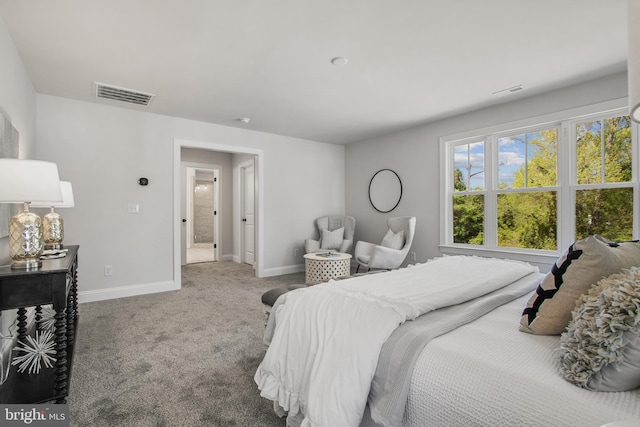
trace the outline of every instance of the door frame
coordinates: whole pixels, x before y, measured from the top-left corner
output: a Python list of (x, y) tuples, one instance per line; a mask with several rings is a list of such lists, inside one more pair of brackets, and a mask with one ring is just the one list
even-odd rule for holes
[[(256, 169), (254, 160), (248, 160), (237, 165), (238, 171), (239, 192), (240, 212), (243, 217), (245, 212), (245, 171), (249, 167), (253, 168), (254, 178), (254, 195), (255, 195), (255, 176)], [(240, 232), (240, 263), (246, 263), (246, 250), (245, 243), (246, 227), (241, 223)], [(253, 265), (255, 269), (256, 254), (255, 247), (256, 249), (255, 241), (256, 237), (255, 234), (256, 205), (254, 196), (254, 261)]]
[(181, 243), (182, 237), (181, 196), (182, 192), (181, 179), (181, 148), (194, 148), (222, 152), (242, 154), (249, 154), (254, 156), (254, 172), (256, 181), (255, 196), (255, 239), (255, 255), (256, 259), (255, 267), (256, 277), (265, 277), (264, 262), (264, 150), (255, 148), (199, 141), (195, 141), (179, 138), (174, 138), (173, 157), (173, 222), (174, 282), (176, 288), (181, 288)]
[(219, 230), (220, 208), (219, 202), (220, 174), (221, 166), (213, 164), (204, 164), (188, 162), (181, 162), (186, 168), (186, 208), (187, 227), (186, 248), (189, 249), (193, 244), (193, 239), (195, 223), (194, 208), (194, 188), (196, 176), (198, 171), (212, 172), (214, 180), (212, 181), (213, 189), (213, 210), (218, 212), (212, 218), (213, 223), (214, 249), (214, 261), (220, 260), (219, 249), (220, 237)]

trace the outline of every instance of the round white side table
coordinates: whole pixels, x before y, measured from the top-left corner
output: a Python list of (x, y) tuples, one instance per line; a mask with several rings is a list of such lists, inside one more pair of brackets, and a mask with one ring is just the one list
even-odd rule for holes
[(307, 284), (319, 282), (325, 282), (331, 279), (350, 276), (350, 264), (351, 254), (332, 252), (327, 256), (322, 253), (313, 253), (304, 255), (305, 261), (305, 281)]

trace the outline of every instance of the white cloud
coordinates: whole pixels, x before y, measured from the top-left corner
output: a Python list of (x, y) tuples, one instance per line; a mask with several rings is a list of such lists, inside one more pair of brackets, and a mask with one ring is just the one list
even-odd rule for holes
[(520, 166), (524, 164), (526, 160), (523, 153), (515, 151), (500, 151), (498, 155), (500, 165), (509, 165)]

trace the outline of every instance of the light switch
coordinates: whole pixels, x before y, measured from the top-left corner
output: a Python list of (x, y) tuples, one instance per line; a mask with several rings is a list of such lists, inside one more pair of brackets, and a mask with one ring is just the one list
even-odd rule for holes
[(134, 202), (128, 204), (128, 213), (132, 214), (136, 214), (140, 213), (140, 204), (136, 202)]

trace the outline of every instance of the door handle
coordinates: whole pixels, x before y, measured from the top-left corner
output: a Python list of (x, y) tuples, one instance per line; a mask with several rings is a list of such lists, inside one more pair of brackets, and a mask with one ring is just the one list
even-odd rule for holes
[(245, 222), (248, 220), (245, 218), (243, 218), (242, 221)]
[(182, 221), (184, 224), (187, 220), (183, 218)]

